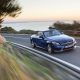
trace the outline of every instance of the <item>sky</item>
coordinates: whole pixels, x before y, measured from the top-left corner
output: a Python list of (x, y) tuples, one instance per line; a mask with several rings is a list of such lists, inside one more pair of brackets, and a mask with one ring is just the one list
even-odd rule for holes
[(8, 21), (35, 21), (40, 20), (38, 21), (43, 20), (41, 21), (46, 20), (80, 20), (80, 0), (18, 0), (18, 2), (22, 8), (22, 12), (18, 17), (14, 18), (7, 17), (5, 20)]

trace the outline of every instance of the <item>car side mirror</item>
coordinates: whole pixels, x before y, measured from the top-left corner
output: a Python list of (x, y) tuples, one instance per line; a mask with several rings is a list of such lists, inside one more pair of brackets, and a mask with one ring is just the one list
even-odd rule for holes
[(41, 35), (40, 38), (44, 39), (43, 35)]
[(62, 31), (61, 34), (64, 34)]

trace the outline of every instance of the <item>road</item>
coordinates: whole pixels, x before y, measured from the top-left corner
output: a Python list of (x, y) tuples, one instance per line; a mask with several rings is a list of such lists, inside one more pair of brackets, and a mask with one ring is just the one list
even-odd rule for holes
[[(58, 53), (49, 54), (63, 60), (75, 65), (79, 67), (80, 67), (80, 39), (76, 39), (77, 43), (77, 46), (74, 50), (66, 52)], [(29, 36), (27, 35), (10, 35), (4, 34), (3, 36), (9, 41), (13, 42), (26, 46), (31, 47), (30, 40)], [(48, 52), (44, 50), (37, 48), (36, 49), (45, 53), (46, 54), (48, 54)]]

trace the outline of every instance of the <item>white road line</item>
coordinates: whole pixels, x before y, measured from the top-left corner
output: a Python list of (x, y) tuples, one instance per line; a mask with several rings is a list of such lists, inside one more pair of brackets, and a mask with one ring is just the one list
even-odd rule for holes
[(28, 38), (19, 37), (7, 36), (3, 36), (6, 37), (16, 38), (25, 39), (30, 39)]
[(80, 46), (75, 46), (76, 48), (80, 48)]

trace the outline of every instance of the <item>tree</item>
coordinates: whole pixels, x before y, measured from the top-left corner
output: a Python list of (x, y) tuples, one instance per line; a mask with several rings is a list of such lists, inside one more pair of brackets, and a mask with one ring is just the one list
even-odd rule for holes
[(80, 30), (80, 23), (76, 21), (72, 21), (74, 22), (72, 24), (68, 23), (61, 22), (57, 21), (59, 22), (54, 23), (54, 25), (57, 29), (62, 30), (71, 30), (75, 31), (76, 30)]
[(16, 33), (17, 31), (11, 27), (3, 27), (5, 28), (1, 28), (1, 33)]
[(28, 30), (22, 29), (24, 30), (20, 30), (19, 33), (22, 34), (35, 34), (39, 31)]
[(14, 17), (21, 13), (21, 8), (17, 2), (17, 0), (0, 0), (0, 24), (1, 24), (6, 16), (9, 16)]

